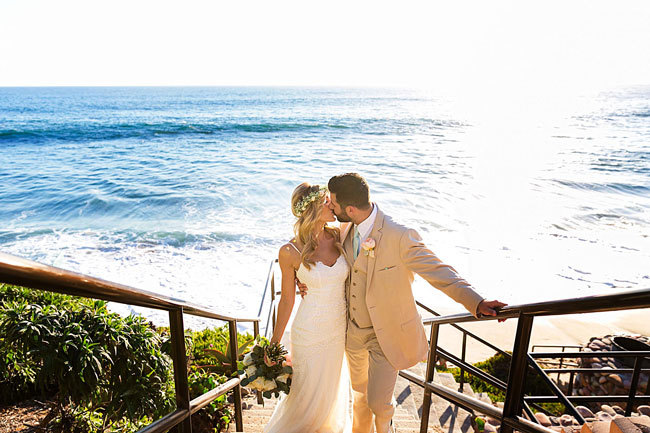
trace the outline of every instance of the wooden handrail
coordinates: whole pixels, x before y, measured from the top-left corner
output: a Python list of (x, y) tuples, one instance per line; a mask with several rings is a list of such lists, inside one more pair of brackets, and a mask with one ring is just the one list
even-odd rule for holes
[(184, 313), (224, 321), (252, 322), (259, 321), (259, 317), (254, 318), (234, 317), (219, 314), (183, 300), (166, 296), (97, 278), (81, 274), (0, 252), (0, 279), (6, 283), (47, 290), (70, 295), (99, 299), (155, 309), (169, 310), (182, 309)]
[[(170, 328), (176, 402), (178, 409), (141, 429), (138, 433), (155, 433), (164, 432), (175, 426), (179, 426), (181, 433), (191, 433), (191, 415), (228, 391), (233, 389), (235, 408), (235, 420), (237, 431), (243, 431), (240, 378), (236, 377), (208, 392), (190, 401), (187, 372), (187, 365), (183, 319), (183, 313), (228, 322), (230, 341), (229, 351), (232, 359), (237, 359), (237, 322), (253, 322), (255, 337), (259, 332), (260, 318), (237, 318), (219, 314), (183, 300), (166, 296), (97, 278), (46, 265), (26, 259), (0, 252), (0, 282), (70, 295), (116, 302), (169, 311)], [(236, 375), (236, 363), (233, 363), (231, 374)]]
[(521, 314), (529, 316), (540, 316), (563, 315), (603, 312), (645, 308), (650, 307), (650, 289), (631, 291), (620, 293), (549, 301), (509, 306), (504, 307), (499, 310), (496, 316), (484, 316), (477, 318), (469, 313), (464, 313), (423, 319), (424, 324), (447, 324), (501, 319), (517, 317)]
[[(613, 294), (593, 296), (510, 306), (506, 306), (498, 311), (496, 316), (485, 316), (478, 318), (468, 313), (426, 318), (422, 322), (431, 326), (426, 378), (420, 378), (407, 371), (400, 371), (400, 376), (425, 388), (420, 433), (426, 433), (428, 429), (428, 416), (432, 392), (470, 411), (475, 410), (490, 415), (491, 410), (479, 401), (450, 390), (433, 382), (435, 371), (433, 367), (439, 357), (449, 360), (461, 369), (461, 382), (465, 371), (501, 389), (506, 385), (506, 399), (504, 409), (498, 417), (502, 419), (502, 433), (511, 433), (515, 430), (537, 433), (548, 430), (540, 426), (528, 405), (543, 402), (562, 402), (578, 421), (584, 421), (570, 402), (626, 401), (626, 417), (630, 414), (634, 402), (642, 402), (650, 400), (650, 396), (635, 395), (641, 371), (641, 361), (650, 355), (650, 351), (564, 352), (543, 352), (528, 353), (533, 320), (537, 316), (563, 315), (650, 308), (650, 289)], [(636, 358), (631, 386), (628, 396), (565, 396), (544, 372), (549, 370), (541, 368), (534, 359), (543, 358), (583, 358), (586, 357), (631, 357)], [(498, 383), (490, 376), (472, 366), (465, 361), (464, 356), (467, 335), (475, 336), (469, 332), (455, 324), (460, 323), (511, 318), (515, 317), (518, 321), (512, 356), (507, 384)], [(463, 331), (462, 360), (438, 347), (438, 334), (440, 325), (449, 325)], [(523, 379), (529, 368), (529, 363), (537, 373), (541, 374), (556, 395), (552, 396), (524, 396)], [(572, 374), (583, 369), (569, 369), (565, 371)], [(527, 420), (520, 416), (522, 411), (531, 419)], [(418, 302), (418, 305), (435, 314), (432, 310)], [(552, 369), (554, 373), (561, 369)]]

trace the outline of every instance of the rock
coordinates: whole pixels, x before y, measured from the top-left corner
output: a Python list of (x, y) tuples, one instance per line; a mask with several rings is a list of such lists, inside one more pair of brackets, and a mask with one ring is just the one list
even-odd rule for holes
[(641, 429), (637, 427), (633, 422), (624, 417), (619, 418), (615, 418), (612, 422), (610, 426), (610, 433), (641, 433)]
[(496, 405), (498, 408), (503, 409), (505, 404), (504, 402), (497, 402)]
[(487, 423), (488, 423), (496, 427), (501, 425), (501, 421), (498, 419), (488, 416), (487, 419)]
[(569, 426), (573, 424), (574, 419), (571, 415), (565, 414), (559, 418), (559, 421), (562, 426)]
[(601, 376), (599, 379), (599, 383), (603, 384), (608, 381), (606, 376)]
[(601, 411), (606, 413), (613, 417), (616, 413), (612, 407), (608, 405), (602, 405), (601, 407)]
[(601, 411), (596, 414), (596, 416), (598, 421), (608, 422), (612, 420), (613, 416), (608, 413)]
[(584, 406), (577, 406), (576, 409), (581, 416), (586, 419), (589, 418), (594, 418), (595, 416), (594, 414), (591, 410)]
[(650, 417), (643, 415), (645, 416), (631, 417), (630, 420), (644, 433), (650, 433)]
[(548, 416), (542, 412), (538, 412), (534, 414), (536, 418), (541, 425), (545, 427), (547, 427), (551, 426), (551, 422)]
[(650, 406), (646, 405), (642, 405), (637, 407), (637, 412), (641, 414), (642, 415), (650, 416)]
[(619, 375), (615, 374), (611, 374), (610, 376), (609, 374), (609, 380), (613, 382), (616, 386), (621, 387), (623, 387), (624, 386), (623, 381)]
[(624, 415), (625, 413), (625, 411), (620, 407), (616, 405), (615, 404), (612, 408), (617, 414)]

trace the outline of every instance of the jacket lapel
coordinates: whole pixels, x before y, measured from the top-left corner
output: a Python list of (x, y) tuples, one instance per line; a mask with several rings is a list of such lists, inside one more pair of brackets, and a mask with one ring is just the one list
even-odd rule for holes
[[(368, 256), (367, 267), (366, 290), (366, 294), (370, 286), (374, 272), (376, 257), (379, 251), (381, 236), (382, 238), (382, 231), (384, 223), (384, 214), (378, 207), (376, 218), (374, 224), (369, 237), (375, 240), (374, 257)], [(360, 256), (365, 253), (361, 250)]]
[[(353, 258), (352, 249), (352, 235), (347, 235), (344, 240), (343, 243), (343, 247), (346, 257), (346, 259), (350, 267), (352, 267), (354, 263)], [(347, 232), (351, 232), (354, 229), (350, 228)], [(352, 224), (350, 224), (351, 228)]]

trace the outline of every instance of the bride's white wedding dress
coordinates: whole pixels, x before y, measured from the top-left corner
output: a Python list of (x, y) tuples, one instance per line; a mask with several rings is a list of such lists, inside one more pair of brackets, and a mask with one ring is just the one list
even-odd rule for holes
[(291, 342), (289, 348), (294, 369), (290, 393), (286, 395), (282, 394), (269, 422), (264, 429), (264, 433), (349, 433), (352, 427), (351, 394), (348, 368), (344, 358), (347, 314), (345, 295), (345, 284), (348, 274), (348, 264), (342, 254), (330, 268), (320, 261), (307, 270), (302, 263), (297, 272), (298, 279), (307, 285), (308, 293), (301, 302), (291, 327)]

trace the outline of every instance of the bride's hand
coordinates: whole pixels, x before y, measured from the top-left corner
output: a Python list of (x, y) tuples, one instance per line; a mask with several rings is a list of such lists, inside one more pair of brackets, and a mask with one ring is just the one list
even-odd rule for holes
[(300, 292), (301, 297), (304, 299), (304, 296), (307, 294), (308, 290), (307, 286), (303, 283), (298, 280), (298, 278), (296, 278), (295, 281), (298, 288)]

